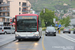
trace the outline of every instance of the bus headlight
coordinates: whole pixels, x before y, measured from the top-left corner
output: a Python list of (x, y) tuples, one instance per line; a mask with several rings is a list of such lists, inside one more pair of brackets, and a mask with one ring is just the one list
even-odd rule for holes
[(39, 34), (34, 35), (37, 36), (39, 36)]

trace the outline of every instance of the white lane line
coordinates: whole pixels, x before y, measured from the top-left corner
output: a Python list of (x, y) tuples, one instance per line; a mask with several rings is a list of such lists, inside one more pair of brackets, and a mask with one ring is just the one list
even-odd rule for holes
[(64, 34), (60, 35), (59, 36), (64, 38), (70, 41), (75, 42), (75, 39), (71, 37), (67, 36), (69, 35), (62, 35)]

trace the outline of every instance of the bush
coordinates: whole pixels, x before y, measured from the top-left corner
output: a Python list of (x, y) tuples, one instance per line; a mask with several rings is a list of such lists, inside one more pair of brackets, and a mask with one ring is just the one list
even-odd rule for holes
[(64, 28), (65, 27), (61, 27), (60, 30), (63, 30)]
[[(63, 30), (64, 28), (65, 27), (61, 27), (60, 30)], [(58, 30), (58, 27), (55, 27), (56, 30)]]
[(42, 31), (45, 31), (46, 29), (46, 27), (44, 27), (43, 26)]

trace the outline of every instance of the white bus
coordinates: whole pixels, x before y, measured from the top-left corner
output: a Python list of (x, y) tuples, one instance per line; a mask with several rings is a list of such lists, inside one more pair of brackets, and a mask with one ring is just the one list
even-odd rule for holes
[(15, 19), (15, 38), (19, 40), (20, 41), (22, 39), (29, 39), (33, 38), (34, 39), (38, 39), (39, 40), (41, 38), (42, 34), (42, 28), (39, 26), (41, 26), (41, 22), (39, 20), (39, 15), (35, 14), (23, 14), (19, 15), (16, 15), (14, 19)]

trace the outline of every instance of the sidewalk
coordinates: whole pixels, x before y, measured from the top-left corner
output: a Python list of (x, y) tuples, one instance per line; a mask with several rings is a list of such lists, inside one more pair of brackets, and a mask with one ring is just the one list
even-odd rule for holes
[(2, 34), (4, 35), (0, 35), (0, 46), (1, 46), (13, 41), (14, 39), (15, 41), (15, 35), (13, 34)]

